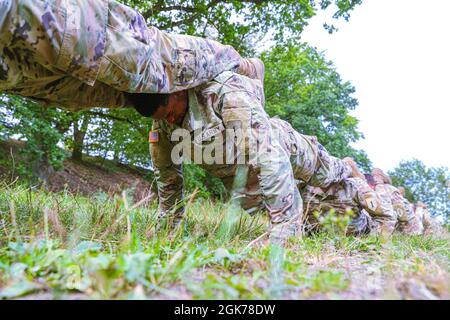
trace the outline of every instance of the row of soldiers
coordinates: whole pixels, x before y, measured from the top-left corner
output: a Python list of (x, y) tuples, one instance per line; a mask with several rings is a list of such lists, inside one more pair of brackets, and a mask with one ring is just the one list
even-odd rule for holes
[[(352, 210), (355, 216), (351, 226), (357, 234), (371, 232), (390, 234), (395, 230), (417, 234), (430, 225), (426, 207), (418, 204), (416, 210), (388, 181), (388, 177), (376, 169), (371, 176), (363, 177), (351, 158), (339, 159), (330, 155), (314, 136), (306, 136), (294, 130), (290, 124), (278, 118), (270, 118), (266, 112), (263, 84), (265, 67), (259, 59), (243, 59), (233, 48), (211, 40), (188, 36), (168, 34), (146, 24), (144, 19), (136, 10), (111, 0), (0, 0), (0, 91), (17, 94), (51, 105), (75, 111), (93, 107), (134, 107), (140, 114), (155, 119), (149, 139), (150, 151), (156, 174), (161, 216), (168, 216), (176, 225), (183, 217), (183, 171), (179, 159), (196, 162), (208, 172), (222, 180), (229, 193), (230, 199), (251, 214), (260, 211), (267, 212), (270, 219), (270, 238), (276, 242), (283, 242), (289, 237), (315, 228), (311, 212), (324, 210), (328, 207), (337, 210)], [(209, 154), (214, 161), (197, 161), (195, 154)], [(230, 143), (225, 134), (231, 131), (235, 134)], [(184, 136), (181, 154), (178, 141)]]
[[(347, 229), (347, 233), (355, 235), (368, 234), (379, 234), (387, 236), (396, 232), (413, 235), (428, 234), (436, 230), (437, 224), (431, 216), (426, 205), (419, 201), (413, 205), (406, 199), (404, 187), (393, 187), (390, 177), (378, 168), (374, 168), (371, 173), (362, 175), (358, 171), (355, 177), (349, 178), (346, 187), (327, 190), (305, 186), (302, 190), (302, 194), (308, 205), (306, 228), (310, 230), (316, 230), (321, 226), (315, 213), (326, 214), (332, 210), (342, 217), (349, 213), (354, 217)], [(365, 203), (368, 205), (360, 205)]]
[[(283, 243), (288, 237), (317, 229), (318, 225), (315, 212), (326, 216), (332, 209), (340, 215), (352, 211), (353, 217), (347, 232), (357, 235), (371, 233), (387, 236), (396, 231), (413, 235), (421, 234), (432, 225), (430, 216), (425, 205), (420, 203), (414, 206), (406, 200), (403, 189), (398, 189), (393, 186), (389, 177), (380, 169), (374, 169), (371, 174), (363, 175), (352, 158), (341, 159), (331, 156), (315, 137), (300, 134), (287, 122), (277, 117), (269, 117), (264, 108), (264, 95), (262, 78), (258, 76), (252, 78), (229, 71), (225, 71), (204, 85), (167, 95), (161, 94), (148, 95), (142, 102), (142, 95), (126, 94), (138, 112), (155, 120), (149, 137), (151, 154), (157, 181), (161, 216), (168, 216), (175, 225), (184, 217), (183, 196), (183, 161), (197, 163), (210, 174), (222, 180), (229, 193), (230, 200), (251, 214), (260, 211), (267, 212), (271, 221), (270, 236), (274, 242)], [(196, 161), (196, 155), (206, 155), (215, 153), (209, 161)], [(230, 129), (234, 133), (240, 131), (240, 139), (227, 140)], [(241, 156), (248, 161), (238, 163)]]

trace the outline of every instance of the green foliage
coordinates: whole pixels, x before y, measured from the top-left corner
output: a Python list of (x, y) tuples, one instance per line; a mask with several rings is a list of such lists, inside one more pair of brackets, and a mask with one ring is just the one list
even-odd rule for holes
[(266, 99), (266, 108), (271, 115), (277, 115), (291, 123), (294, 128), (304, 134), (317, 136), (319, 141), (324, 145), (331, 154), (339, 157), (352, 156), (364, 169), (371, 165), (364, 151), (353, 149), (349, 144), (363, 138), (362, 133), (357, 130), (358, 120), (348, 113), (359, 104), (353, 96), (355, 89), (349, 82), (344, 82), (336, 71), (332, 62), (326, 60), (323, 54), (305, 44), (299, 45), (289, 44), (284, 46), (276, 46), (270, 51), (263, 53), (261, 57), (266, 65), (265, 83)]
[[(273, 1), (261, 0), (165, 0), (149, 1), (123, 0), (122, 2), (135, 8), (143, 14), (149, 24), (166, 31), (195, 35), (204, 37), (209, 36), (215, 38), (221, 42), (231, 45), (244, 54), (255, 53), (255, 44), (259, 43), (263, 38), (274, 39), (278, 43), (283, 43), (289, 39), (298, 37), (304, 29), (310, 19), (320, 10), (324, 10), (330, 7), (334, 8), (335, 12), (332, 18), (348, 20), (351, 12), (356, 6), (361, 4), (363, 0), (322, 0), (317, 2), (306, 0), (277, 0)], [(337, 29), (327, 23), (326, 28), (331, 32)], [(271, 37), (267, 38), (268, 33)]]
[[(118, 162), (147, 168), (150, 164), (148, 152), (148, 132), (151, 125), (151, 120), (140, 116), (133, 109), (107, 110), (96, 109), (91, 111), (72, 113), (59, 109), (47, 108), (28, 99), (10, 95), (1, 95), (0, 100), (0, 139), (5, 140), (12, 138), (18, 139), (26, 142), (22, 151), (28, 160), (17, 164), (19, 172), (31, 176), (36, 173), (31, 168), (37, 162), (44, 162), (56, 169), (60, 169), (66, 156), (64, 150), (73, 152), (79, 143), (80, 151), (93, 156), (114, 159)], [(78, 133), (81, 137), (81, 141), (77, 141), (77, 136), (74, 132), (75, 125), (78, 129)]]
[(404, 186), (406, 191), (406, 197), (410, 202), (415, 203), (418, 201), (424, 202), (428, 207), (433, 216), (441, 216), (448, 220), (450, 213), (450, 173), (447, 167), (428, 167), (421, 161), (417, 159), (406, 161), (401, 161), (397, 167), (392, 171), (388, 173), (392, 179), (395, 186)]
[(320, 226), (324, 231), (337, 237), (341, 236), (345, 236), (346, 232), (354, 214), (352, 211), (346, 211), (344, 215), (337, 214), (333, 208), (331, 211), (324, 215), (314, 211), (314, 215), (318, 222)]
[(202, 168), (195, 164), (183, 164), (183, 169), (184, 189), (188, 192), (194, 192), (194, 190), (197, 190), (198, 196), (204, 198), (214, 197), (217, 198), (226, 198), (226, 190), (223, 184), (219, 179), (214, 177), (209, 174)]
[(63, 151), (57, 145), (63, 138), (60, 129), (63, 124), (68, 121), (68, 114), (58, 109), (46, 109), (42, 106), (27, 99), (14, 96), (0, 95), (0, 122), (1, 126), (0, 139), (4, 140), (13, 137), (27, 142), (25, 147), (22, 151), (27, 161), (20, 163), (23, 173), (27, 172), (31, 174), (33, 167), (36, 163), (42, 162), (42, 165), (50, 165), (56, 169), (61, 168), (65, 155)]
[(117, 162), (144, 167), (148, 167), (150, 163), (150, 159), (148, 149), (148, 133), (151, 127), (151, 119), (140, 116), (134, 109), (117, 109), (113, 110), (103, 109), (97, 109), (85, 112), (90, 118), (90, 127), (86, 134), (84, 144), (86, 153), (90, 155), (116, 159)]

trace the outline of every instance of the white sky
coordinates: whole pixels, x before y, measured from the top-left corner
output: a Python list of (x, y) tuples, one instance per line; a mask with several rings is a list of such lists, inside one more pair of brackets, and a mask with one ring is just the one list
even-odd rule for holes
[(343, 79), (351, 82), (356, 88), (355, 96), (359, 101), (359, 105), (353, 114), (360, 120), (359, 129), (365, 134), (365, 139), (354, 145), (366, 151), (374, 166), (387, 170), (394, 168), (401, 159), (408, 160), (414, 157), (420, 159), (428, 166), (450, 166), (450, 89), (450, 0), (364, 0), (362, 5), (353, 12), (349, 22), (337, 23), (339, 31), (330, 35), (323, 29), (322, 23), (326, 20), (322, 14), (314, 18), (303, 34), (302, 40), (325, 52), (326, 57), (334, 62)]

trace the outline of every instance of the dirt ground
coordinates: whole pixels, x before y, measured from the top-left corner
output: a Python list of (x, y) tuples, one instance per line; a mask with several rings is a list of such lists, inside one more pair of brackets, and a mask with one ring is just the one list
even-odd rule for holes
[[(155, 185), (150, 181), (143, 178), (144, 172), (119, 164), (106, 160), (99, 160), (107, 164), (107, 166), (102, 166), (94, 163), (93, 159), (87, 158), (86, 161), (79, 162), (69, 158), (64, 161), (63, 169), (53, 173), (49, 176), (47, 187), (51, 192), (60, 192), (65, 190), (69, 192), (86, 196), (92, 195), (98, 192), (104, 192), (110, 194), (120, 193), (124, 190), (132, 190), (134, 203), (146, 198), (148, 201), (153, 201), (156, 195), (152, 190), (155, 191)], [(21, 161), (26, 161), (20, 154), (20, 149), (24, 147), (25, 143), (17, 140), (10, 140), (8, 141), (0, 141), (0, 159), (11, 161), (13, 159), (16, 166)], [(10, 168), (0, 163), (0, 176), (6, 176), (11, 180), (14, 174)]]

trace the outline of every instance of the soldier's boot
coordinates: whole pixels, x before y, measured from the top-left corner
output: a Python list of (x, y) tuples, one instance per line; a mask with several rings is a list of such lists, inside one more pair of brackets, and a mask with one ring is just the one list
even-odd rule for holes
[(360, 178), (365, 180), (365, 176), (360, 172), (356, 163), (351, 157), (345, 157), (345, 158), (341, 160), (351, 167), (353, 177)]
[(168, 213), (163, 211), (162, 211), (158, 214), (156, 228), (157, 233), (163, 229), (167, 229), (171, 231), (176, 229), (182, 222), (184, 218), (184, 210), (182, 209), (175, 212)]
[(302, 237), (302, 232), (300, 222), (291, 220), (290, 221), (276, 224), (272, 224), (271, 227), (269, 237), (271, 243), (281, 246), (284, 246), (289, 238), (295, 236)]
[(260, 59), (256, 58), (245, 58), (241, 60), (241, 63), (238, 70), (238, 73), (246, 76), (250, 78), (260, 80), (263, 84), (264, 82), (264, 73), (265, 69), (264, 64)]

